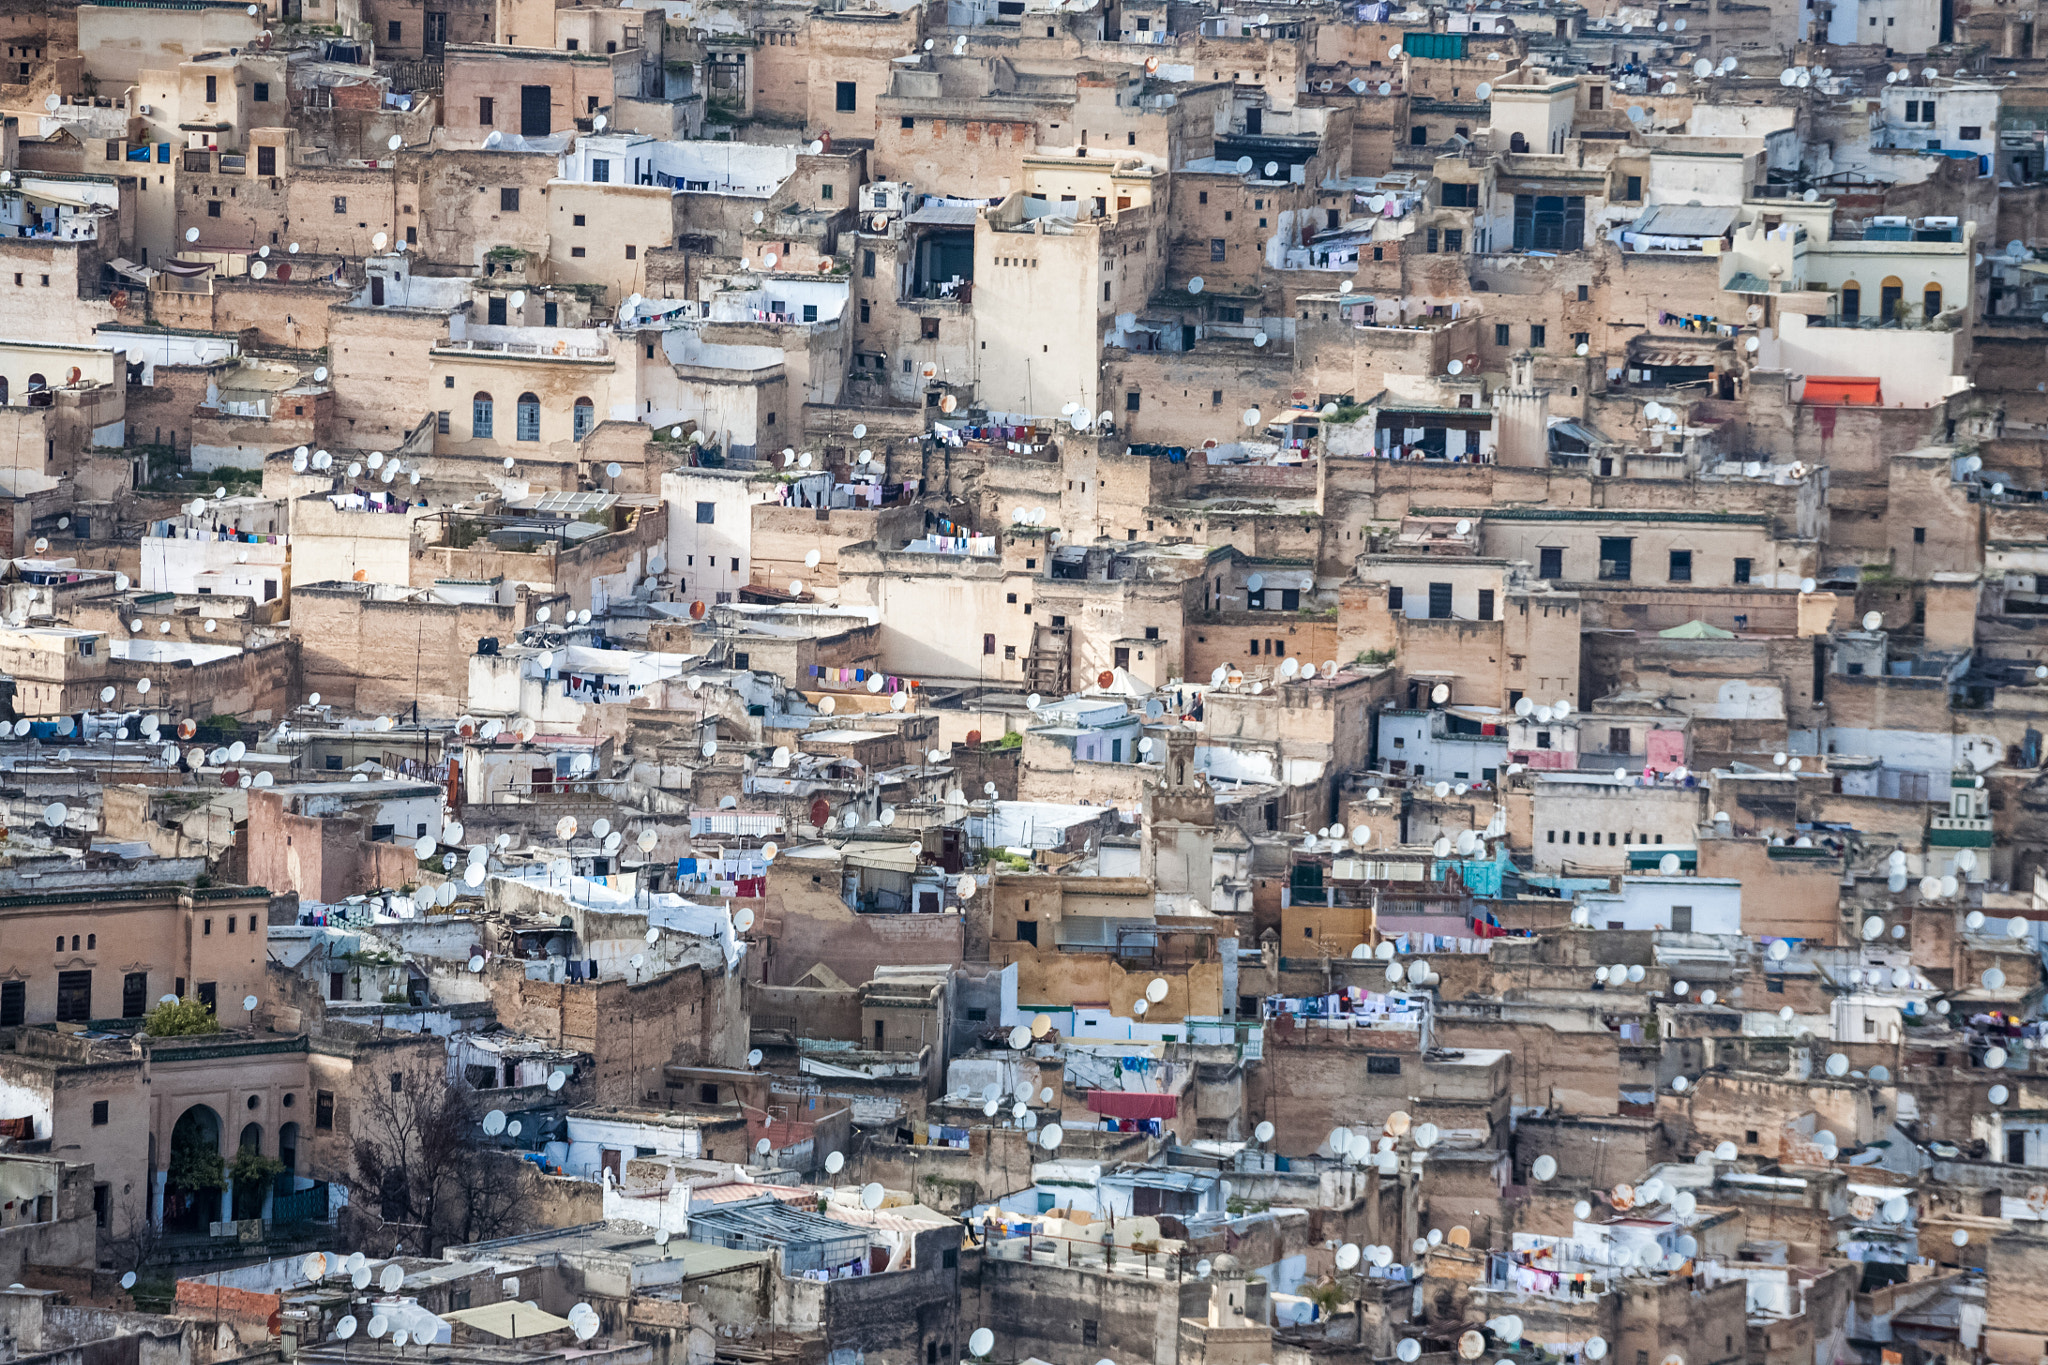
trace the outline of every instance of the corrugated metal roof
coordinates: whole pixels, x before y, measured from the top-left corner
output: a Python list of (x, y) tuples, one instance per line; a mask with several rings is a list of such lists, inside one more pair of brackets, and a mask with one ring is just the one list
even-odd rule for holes
[(1716, 237), (1728, 232), (1740, 212), (1736, 206), (1664, 205), (1653, 206), (1627, 230), (1635, 233), (1681, 237)]

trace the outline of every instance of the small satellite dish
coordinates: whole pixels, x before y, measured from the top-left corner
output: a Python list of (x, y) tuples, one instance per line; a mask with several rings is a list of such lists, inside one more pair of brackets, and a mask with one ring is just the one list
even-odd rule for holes
[(862, 1187), (860, 1195), (860, 1202), (865, 1209), (874, 1210), (880, 1207), (886, 1195), (885, 1189), (880, 1183), (870, 1182)]

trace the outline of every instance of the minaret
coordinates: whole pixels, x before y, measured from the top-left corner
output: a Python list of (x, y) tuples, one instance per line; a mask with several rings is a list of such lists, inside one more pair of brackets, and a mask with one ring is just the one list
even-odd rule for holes
[(1209, 905), (1214, 880), (1213, 863), (1216, 817), (1213, 793), (1194, 763), (1195, 734), (1187, 729), (1173, 729), (1167, 733), (1167, 751), (1160, 780), (1144, 786), (1140, 870), (1154, 881), (1157, 892), (1196, 897), (1204, 906)]
[(1529, 349), (1521, 349), (1510, 357), (1508, 385), (1494, 393), (1493, 400), (1497, 464), (1504, 466), (1539, 468), (1548, 466), (1548, 391), (1537, 387), (1534, 375), (1534, 355)]

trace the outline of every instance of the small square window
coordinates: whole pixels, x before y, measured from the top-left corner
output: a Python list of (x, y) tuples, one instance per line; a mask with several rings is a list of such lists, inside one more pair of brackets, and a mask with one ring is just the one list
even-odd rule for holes
[(109, 1101), (101, 1100), (93, 1102), (91, 1122), (93, 1126), (105, 1126), (110, 1122)]
[(500, 212), (518, 212), (520, 207), (520, 190), (516, 187), (503, 187), (500, 191)]

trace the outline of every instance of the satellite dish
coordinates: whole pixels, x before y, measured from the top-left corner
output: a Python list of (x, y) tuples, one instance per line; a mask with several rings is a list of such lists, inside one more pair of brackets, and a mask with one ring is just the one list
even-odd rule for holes
[(1556, 1176), (1558, 1164), (1554, 1156), (1546, 1153), (1537, 1157), (1531, 1166), (1531, 1174), (1538, 1182), (1547, 1182)]
[(387, 1294), (396, 1293), (405, 1280), (405, 1271), (395, 1262), (386, 1264), (379, 1277), (380, 1288)]
[(357, 1319), (352, 1315), (347, 1315), (340, 1319), (335, 1326), (335, 1335), (337, 1339), (345, 1341), (353, 1337), (358, 1329)]
[(860, 1194), (860, 1201), (863, 1207), (871, 1211), (879, 1208), (886, 1195), (885, 1189), (880, 1183), (870, 1182), (862, 1187)]

